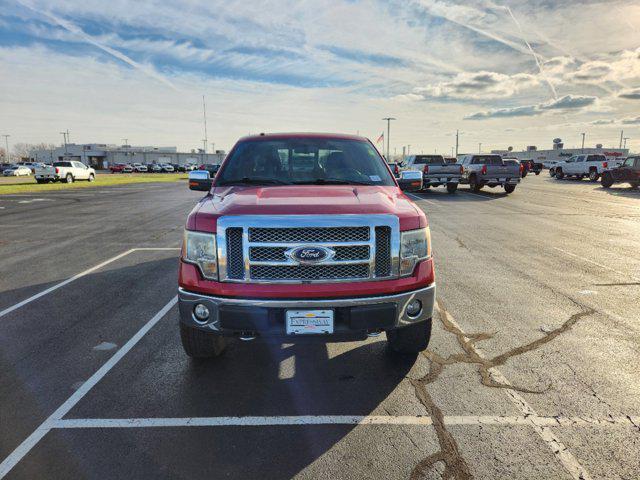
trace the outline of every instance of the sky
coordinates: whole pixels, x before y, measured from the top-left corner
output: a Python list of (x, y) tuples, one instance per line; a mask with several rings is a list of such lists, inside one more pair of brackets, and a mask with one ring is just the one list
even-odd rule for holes
[(640, 151), (640, 1), (475, 0), (460, 2), (441, 0), (243, 0), (104, 1), (100, 0), (0, 0), (0, 134), (10, 134), (10, 142), (62, 142), (61, 131), (69, 129), (71, 142), (146, 145), (177, 146), (182, 150), (203, 147), (203, 94), (207, 105), (208, 148), (228, 150), (238, 138), (249, 133), (295, 131), (357, 133), (375, 140), (387, 129), (383, 117), (392, 117), (390, 150), (449, 154), (460, 130), (460, 152), (525, 147), (551, 148), (553, 138), (563, 138), (566, 147), (577, 146), (586, 132), (586, 145), (618, 146), (621, 129), (632, 150)]

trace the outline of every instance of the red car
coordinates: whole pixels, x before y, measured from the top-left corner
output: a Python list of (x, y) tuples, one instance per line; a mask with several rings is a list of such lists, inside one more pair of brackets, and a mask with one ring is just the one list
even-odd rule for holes
[(109, 170), (113, 173), (132, 173), (133, 171), (131, 165), (125, 164), (116, 164), (109, 167)]
[(226, 158), (208, 191), (188, 216), (179, 269), (179, 301), (181, 338), (185, 352), (191, 357), (213, 357), (223, 352), (228, 337), (283, 341), (287, 343), (312, 340), (323, 342), (362, 340), (385, 332), (391, 351), (414, 354), (426, 348), (430, 338), (435, 295), (435, 281), (429, 228), (425, 213), (402, 192), (399, 183), (414, 191), (422, 186), (405, 171), (397, 181), (371, 142), (359, 136), (328, 134), (261, 134), (240, 139)]

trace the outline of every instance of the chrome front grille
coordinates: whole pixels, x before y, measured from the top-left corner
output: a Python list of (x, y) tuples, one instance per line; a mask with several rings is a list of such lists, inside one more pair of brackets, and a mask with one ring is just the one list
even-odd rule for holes
[[(220, 281), (255, 283), (297, 283), (320, 282), (325, 283), (385, 279), (399, 277), (399, 222), (397, 217), (390, 215), (338, 215), (330, 216), (308, 215), (274, 216), (258, 215), (224, 216), (218, 219), (217, 237)], [(333, 254), (318, 263), (307, 263), (297, 260), (292, 253), (299, 247), (323, 247)]]

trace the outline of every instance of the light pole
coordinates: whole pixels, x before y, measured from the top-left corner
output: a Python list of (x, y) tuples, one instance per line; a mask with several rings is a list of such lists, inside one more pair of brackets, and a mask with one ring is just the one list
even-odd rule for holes
[(5, 144), (6, 148), (5, 153), (5, 161), (7, 161), (8, 163), (9, 155), (9, 146), (8, 139), (10, 136), (9, 134), (5, 134), (1, 136), (4, 136), (5, 138)]
[(128, 146), (128, 138), (123, 138), (122, 141), (124, 142), (123, 146), (126, 146), (124, 147)]
[(581, 152), (584, 153), (585, 136), (586, 135), (585, 133), (581, 133), (582, 137), (582, 143)]
[(460, 131), (456, 130), (456, 136), (455, 151), (455, 155), (457, 159), (459, 147), (459, 132)]
[(451, 147), (451, 157), (454, 157), (454, 147)]
[(628, 137), (624, 137), (623, 140), (624, 141), (623, 144), (623, 149), (626, 149), (626, 146), (627, 140), (631, 139)]
[(479, 147), (478, 152), (480, 155), (481, 151), (482, 143), (480, 142), (479, 143)]
[(410, 143), (407, 147), (407, 153), (408, 155), (410, 154), (410, 150), (411, 146)]
[(387, 145), (386, 144), (387, 156), (386, 154), (387, 161), (389, 161), (390, 145), (390, 122), (394, 120), (396, 120), (396, 118), (390, 117), (386, 117), (381, 120), (387, 121), (387, 137), (386, 141)]
[(63, 135), (65, 151), (65, 157), (67, 153), (67, 138), (68, 132), (61, 132), (59, 133)]

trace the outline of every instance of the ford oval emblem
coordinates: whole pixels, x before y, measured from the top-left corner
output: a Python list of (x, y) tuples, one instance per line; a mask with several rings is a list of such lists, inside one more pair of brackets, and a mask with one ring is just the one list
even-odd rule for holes
[(335, 252), (328, 248), (317, 246), (300, 246), (291, 249), (286, 252), (287, 256), (299, 263), (304, 264), (314, 264), (329, 260), (334, 256)]

